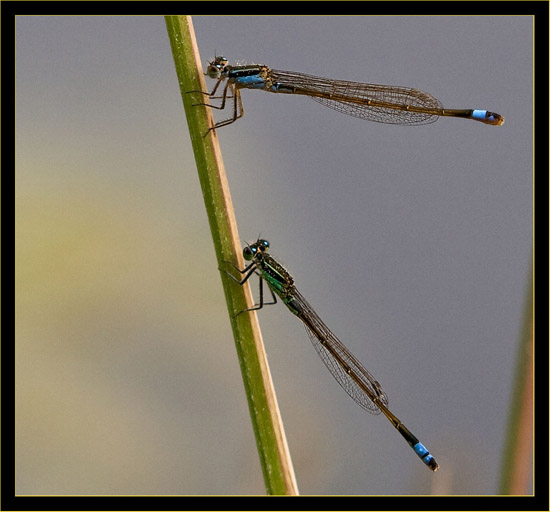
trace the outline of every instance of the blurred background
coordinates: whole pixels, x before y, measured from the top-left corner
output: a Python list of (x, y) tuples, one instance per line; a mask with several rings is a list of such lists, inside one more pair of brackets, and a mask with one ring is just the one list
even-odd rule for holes
[[(531, 17), (278, 17), (196, 16), (193, 20), (203, 63), (222, 53), (232, 63), (255, 63), (332, 78), (415, 87), (435, 95), (447, 108), (482, 108), (501, 113), (507, 120), (501, 128), (449, 117), (420, 127), (387, 126), (342, 115), (305, 98), (243, 90), (244, 119), (218, 131), (243, 244), (261, 235), (271, 241), (271, 251), (292, 273), (300, 290), (329, 326), (385, 387), (392, 410), (434, 454), (442, 469), (432, 475), (384, 418), (367, 414), (341, 390), (314, 351), (300, 322), (281, 304), (258, 313), (300, 491), (304, 494), (497, 494), (532, 243), (532, 35)], [(16, 494), (265, 494), (262, 475), (163, 17), (48, 17), (17, 18), (16, 321)], [(214, 112), (217, 120), (228, 118), (229, 112)]]

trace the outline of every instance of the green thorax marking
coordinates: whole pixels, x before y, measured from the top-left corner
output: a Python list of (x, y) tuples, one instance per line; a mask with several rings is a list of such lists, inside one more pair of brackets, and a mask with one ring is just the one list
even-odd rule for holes
[(295, 292), (294, 279), (285, 268), (269, 255), (264, 253), (257, 256), (257, 267), (270, 287), (281, 299), (293, 313), (299, 315), (300, 309), (296, 308), (294, 304), (295, 299), (294, 292)]
[(293, 290), (294, 286), (294, 281), (292, 277), (284, 267), (275, 260), (269, 254), (258, 254), (256, 259), (258, 268), (261, 272), (262, 276), (270, 286), (283, 300), (287, 294)]

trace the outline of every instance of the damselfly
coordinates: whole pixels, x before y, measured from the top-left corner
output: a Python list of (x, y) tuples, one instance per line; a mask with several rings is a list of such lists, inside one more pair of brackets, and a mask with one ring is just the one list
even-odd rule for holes
[[(355, 402), (372, 414), (383, 413), (421, 459), (434, 472), (439, 467), (434, 458), (426, 448), (388, 408), (388, 398), (380, 384), (372, 375), (328, 328), (311, 306), (295, 287), (293, 278), (285, 268), (267, 253), (270, 245), (267, 240), (259, 239), (254, 243), (246, 246), (243, 250), (244, 260), (252, 262), (242, 270), (235, 267), (241, 274), (246, 274), (241, 281), (227, 271), (227, 275), (242, 286), (253, 274), (259, 275), (260, 295), (258, 304), (244, 311), (260, 310), (264, 304), (275, 304), (278, 296), (293, 314), (297, 316), (304, 324), (308, 335), (315, 349), (335, 379)], [(268, 303), (263, 301), (263, 283), (265, 279), (274, 301)]]
[(213, 98), (223, 81), (227, 81), (221, 96), (221, 105), (217, 106), (204, 103), (199, 104), (223, 110), (228, 98), (233, 98), (233, 117), (217, 123), (212, 129), (231, 124), (244, 115), (240, 89), (258, 89), (270, 92), (303, 95), (307, 96), (328, 107), (348, 115), (380, 123), (403, 125), (419, 125), (433, 123), (440, 117), (456, 117), (475, 120), (490, 125), (503, 125), (504, 117), (499, 114), (485, 110), (469, 109), (445, 109), (439, 101), (430, 94), (413, 88), (397, 86), (380, 85), (329, 79), (306, 74), (272, 69), (264, 65), (247, 65), (231, 66), (225, 57), (219, 56), (209, 63), (206, 74), (217, 81), (211, 93), (199, 92)]

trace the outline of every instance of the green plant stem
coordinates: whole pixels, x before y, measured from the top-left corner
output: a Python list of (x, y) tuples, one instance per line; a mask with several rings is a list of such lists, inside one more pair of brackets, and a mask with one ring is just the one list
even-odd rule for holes
[(199, 93), (188, 93), (188, 91), (205, 91), (206, 89), (192, 23), (191, 16), (165, 16), (166, 23), (188, 123), (200, 181), (229, 313), (254, 430), (266, 487), (268, 494), (298, 495), (296, 482), (258, 324), (256, 314), (251, 312), (234, 317), (236, 313), (253, 305), (250, 288), (239, 286), (226, 276), (224, 271), (229, 261), (243, 268), (239, 238), (227, 180), (215, 130), (204, 136), (213, 123), (211, 111), (203, 106), (193, 106), (193, 104), (207, 102), (207, 97)]

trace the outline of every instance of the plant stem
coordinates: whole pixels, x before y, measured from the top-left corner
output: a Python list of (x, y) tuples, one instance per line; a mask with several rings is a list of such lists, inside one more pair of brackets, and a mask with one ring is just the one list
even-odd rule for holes
[(206, 87), (193, 28), (191, 16), (165, 16), (166, 23), (187, 118), (200, 181), (229, 313), (264, 477), (267, 494), (298, 495), (296, 482), (284, 431), (268, 366), (260, 331), (255, 312), (235, 314), (254, 305), (249, 286), (239, 286), (226, 276), (227, 262), (233, 262), (240, 268), (244, 267), (241, 252), (239, 237), (228, 184), (215, 129), (204, 135), (214, 123), (209, 108), (192, 104), (207, 102), (207, 96), (199, 93), (188, 94), (188, 91), (205, 91)]
[(518, 348), (518, 352), (510, 413), (508, 423), (508, 428), (501, 470), (500, 494), (507, 495), (525, 495), (534, 492), (529, 487), (529, 481), (532, 473), (533, 455), (533, 378), (534, 374), (533, 329), (533, 266), (529, 271), (528, 285), (525, 298), (523, 321)]

